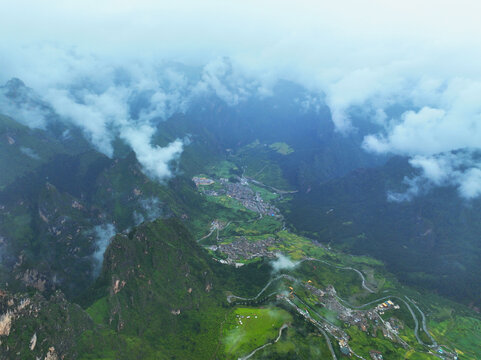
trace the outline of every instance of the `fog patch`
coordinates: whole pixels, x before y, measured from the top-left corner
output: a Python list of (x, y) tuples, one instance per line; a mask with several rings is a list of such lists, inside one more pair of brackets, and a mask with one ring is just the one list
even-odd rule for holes
[(20, 151), (24, 154), (31, 158), (35, 160), (40, 160), (40, 156), (32, 149), (27, 147), (22, 147), (24, 146), (20, 147)]
[(403, 182), (408, 188), (403, 192), (388, 192), (387, 197), (388, 201), (398, 202), (409, 201), (417, 196), (425, 194), (435, 187), (444, 186), (450, 186), (456, 188), (461, 198), (469, 200), (479, 197), (481, 194), (481, 152), (469, 149), (467, 150), (459, 150), (454, 152), (444, 153), (428, 156), (414, 156), (409, 162), (412, 167), (418, 170), (419, 174), (412, 177), (406, 177)]
[(0, 266), (3, 263), (4, 249), (7, 245), (4, 237), (0, 235)]
[(136, 127), (128, 125), (121, 128), (120, 136), (134, 151), (138, 160), (147, 176), (160, 181), (171, 176), (172, 174), (170, 166), (171, 162), (179, 158), (183, 150), (183, 140), (177, 139), (164, 147), (151, 144), (151, 139), (156, 130), (152, 125), (144, 125)]
[(164, 203), (160, 201), (160, 199), (156, 197), (152, 196), (152, 197), (140, 200), (139, 202), (140, 206), (140, 209), (134, 211), (133, 215), (134, 223), (136, 226), (140, 224), (145, 221), (153, 221), (162, 217), (165, 216), (164, 209)]
[(288, 257), (280, 253), (276, 254), (277, 259), (273, 261), (271, 261), (271, 265), (274, 273), (278, 272), (282, 270), (290, 270), (295, 268), (299, 263), (300, 262), (295, 262), (293, 261)]
[(47, 123), (47, 119), (51, 114), (50, 110), (48, 107), (33, 90), (25, 86), (23, 82), (17, 78), (13, 78), (7, 82), (4, 86), (0, 86), (0, 112), (14, 119), (24, 125), (34, 128), (45, 128)]
[(140, 202), (142, 207), (146, 212), (147, 219), (150, 221), (160, 218), (163, 214), (163, 204), (158, 198), (154, 197), (149, 197), (151, 198), (141, 200)]
[(114, 225), (111, 223), (106, 224), (98, 225), (93, 228), (95, 240), (95, 247), (96, 249), (92, 256), (93, 258), (93, 273), (95, 277), (99, 275), (103, 262), (103, 258), (107, 247), (110, 243), (111, 238), (116, 234), (116, 230)]
[(145, 221), (145, 218), (142, 213), (139, 212), (135, 210), (133, 213), (133, 215), (134, 225), (137, 226), (139, 225)]

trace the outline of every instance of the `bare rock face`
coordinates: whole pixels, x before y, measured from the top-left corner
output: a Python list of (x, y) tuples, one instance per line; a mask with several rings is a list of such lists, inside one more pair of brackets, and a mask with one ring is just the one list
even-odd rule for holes
[(122, 280), (121, 282), (118, 278), (113, 285), (113, 290), (114, 294), (116, 294), (126, 285), (126, 281)]
[[(53, 293), (48, 300), (38, 292), (34, 295), (14, 294), (4, 291), (0, 291), (0, 360), (18, 359), (19, 352), (29, 358), (41, 360), (76, 359), (79, 355), (76, 351), (74, 346), (80, 335), (87, 329), (91, 329), (93, 324), (89, 316), (77, 305), (69, 303), (61, 292)], [(35, 329), (29, 333), (28, 329)]]
[(35, 269), (27, 269), (23, 274), (22, 278), (21, 276), (21, 281), (27, 286), (32, 287), (40, 291), (41, 292), (45, 291), (47, 281), (46, 277), (41, 274)]
[(8, 336), (10, 333), (11, 328), (13, 320), (13, 313), (9, 311), (7, 311), (7, 312), (1, 315), (0, 318), (0, 336)]
[(32, 352), (35, 348), (37, 341), (37, 336), (35, 332), (30, 341), (30, 349)]
[[(17, 301), (18, 305), (19, 306), (15, 306), (15, 301), (11, 298), (6, 301), (7, 309), (4, 313), (0, 315), (0, 336), (9, 336), (15, 319), (18, 315), (20, 313), (26, 308), (30, 305), (30, 299), (26, 298)], [(2, 292), (0, 295), (2, 298), (6, 298), (7, 294)]]
[(48, 352), (45, 357), (44, 360), (57, 360), (59, 359), (57, 353), (56, 355), (55, 349), (54, 347), (50, 347)]

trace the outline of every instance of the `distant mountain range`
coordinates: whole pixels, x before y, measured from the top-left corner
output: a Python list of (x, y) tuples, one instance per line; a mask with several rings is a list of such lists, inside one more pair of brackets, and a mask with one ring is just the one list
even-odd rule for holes
[[(361, 120), (359, 129), (348, 136), (335, 132), (326, 105), (313, 109), (300, 106), (305, 90), (287, 82), (280, 82), (271, 97), (251, 99), (231, 107), (216, 97), (197, 99), (185, 113), (177, 113), (167, 120), (155, 119), (154, 145), (163, 146), (178, 138), (186, 139), (182, 156), (171, 164), (175, 175), (162, 183), (148, 177), (132, 150), (118, 138), (114, 140), (114, 154), (111, 159), (93, 148), (80, 129), (58, 116), (50, 106), (18, 79), (12, 79), (0, 89), (9, 103), (6, 115), (0, 115), (0, 313), (11, 312), (12, 325), (4, 318), (0, 319), (0, 332), (7, 327), (14, 336), (0, 343), (0, 359), (45, 357), (86, 358), (215, 358), (219, 350), (218, 328), (214, 325), (223, 321), (227, 290), (254, 294), (268, 282), (272, 269), (266, 259), (237, 270), (214, 261), (193, 239), (226, 207), (221, 204), (207, 203), (190, 178), (199, 174), (214, 175), (213, 168), (226, 159), (238, 165), (226, 174), (234, 180), (250, 178), (283, 194), (278, 204), (285, 217), (285, 227), (335, 249), (376, 258), (404, 284), (437, 293), (476, 308), (481, 306), (480, 262), (481, 200), (465, 201), (450, 187), (434, 189), (407, 202), (389, 202), (387, 191), (403, 191), (403, 177), (414, 173), (406, 158), (377, 156), (361, 150), (363, 136), (376, 128)], [(36, 127), (21, 117), (41, 115)], [(11, 112), (23, 108), (31, 110), (17, 118)]]

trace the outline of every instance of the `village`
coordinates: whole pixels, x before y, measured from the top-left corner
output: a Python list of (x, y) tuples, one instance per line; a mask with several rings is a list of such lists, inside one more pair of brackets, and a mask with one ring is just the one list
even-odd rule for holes
[[(346, 356), (365, 359), (356, 353), (349, 345), (351, 339), (345, 330), (353, 326), (370, 336), (376, 338), (381, 334), (386, 339), (406, 349), (412, 348), (399, 335), (406, 325), (396, 315), (396, 311), (400, 310), (401, 306), (388, 298), (374, 306), (365, 310), (352, 309), (344, 305), (343, 300), (339, 298), (334, 287), (330, 284), (322, 290), (312, 285), (312, 281), (302, 282), (287, 275), (284, 277), (302, 285), (309, 294), (317, 298), (317, 302), (309, 304), (298, 295), (293, 286), (288, 286), (289, 292), (281, 292), (276, 295), (277, 301), (285, 302), (307, 321), (314, 325), (322, 333), (331, 335), (337, 342), (341, 353)], [(454, 360), (458, 358), (456, 352), (450, 351), (436, 344), (429, 346), (429, 353), (441, 359)], [(337, 314), (337, 318), (344, 326), (337, 324), (318, 313), (321, 307)], [(368, 354), (372, 360), (384, 360), (384, 355), (376, 349), (371, 349)], [(328, 343), (333, 349), (329, 339)], [(390, 315), (387, 319), (385, 315)]]
[(227, 257), (224, 261), (224, 263), (232, 265), (237, 264), (239, 260), (248, 260), (259, 257), (274, 258), (275, 256), (274, 252), (270, 251), (269, 247), (275, 244), (277, 240), (271, 237), (255, 241), (249, 241), (244, 237), (235, 240), (230, 243), (224, 244), (220, 244), (207, 247), (209, 249), (213, 251), (218, 251)]
[[(286, 304), (307, 321), (312, 324), (325, 336), (331, 351), (334, 355), (333, 346), (329, 336), (336, 340), (338, 349), (344, 356), (365, 359), (354, 351), (350, 345), (351, 336), (345, 331), (351, 327), (355, 327), (368, 336), (375, 338), (381, 336), (385, 339), (406, 349), (411, 348), (400, 335), (406, 325), (396, 315), (396, 311), (400, 310), (400, 305), (386, 297), (372, 307), (365, 309), (353, 309), (345, 305), (336, 292), (335, 288), (331, 284), (322, 289), (315, 286), (311, 280), (301, 281), (284, 273), (283, 277), (294, 282), (287, 292), (280, 290), (276, 291), (276, 301)], [(211, 222), (211, 231), (204, 238), (217, 231), (217, 244), (205, 247), (216, 254), (213, 259), (221, 263), (237, 267), (245, 266), (246, 261), (261, 257), (273, 259), (277, 257), (277, 251), (273, 250), (279, 240), (274, 237), (261, 238), (253, 241), (244, 236), (239, 237), (228, 243), (220, 243), (219, 232), (231, 224), (217, 219)], [(202, 193), (208, 196), (226, 196), (240, 202), (245, 208), (257, 213), (262, 216), (272, 216), (283, 219), (281, 213), (276, 207), (263, 200), (260, 193), (252, 190), (246, 178), (238, 178), (239, 182), (233, 182), (221, 177), (218, 181), (203, 177), (193, 177), (193, 181)], [(316, 302), (304, 300), (305, 296), (296, 293), (293, 287), (294, 283), (301, 284), (309, 295), (309, 299), (316, 298)], [(457, 359), (456, 353), (443, 352), (433, 347), (437, 357), (444, 359)], [(377, 349), (371, 349), (368, 354), (372, 360), (383, 360), (386, 356)], [(318, 312), (322, 309), (336, 314), (336, 321), (329, 320)], [(237, 316), (238, 325), (242, 325), (248, 317)], [(210, 187), (214, 184), (218, 185), (214, 188)]]
[(254, 192), (251, 188), (247, 179), (243, 177), (237, 178), (238, 182), (232, 182), (225, 178), (220, 178), (218, 182), (221, 186), (221, 188), (216, 190), (212, 189), (204, 188), (217, 182), (215, 180), (204, 177), (193, 177), (192, 180), (198, 188), (207, 196), (222, 196), (224, 195), (238, 201), (247, 209), (260, 214), (260, 216), (270, 216), (282, 218), (282, 216), (277, 208), (271, 204), (263, 200), (259, 192)]
[[(306, 303), (297, 295), (291, 286), (289, 294), (282, 293), (277, 295), (277, 300), (286, 302), (292, 307), (304, 318), (315, 326), (322, 332), (326, 332), (337, 340), (340, 352), (346, 356), (354, 356), (360, 358), (352, 349), (349, 345), (350, 337), (341, 326), (338, 326), (321, 315), (316, 311), (314, 307), (324, 307), (329, 310), (337, 313), (337, 319), (344, 323), (344, 328), (355, 326), (360, 330), (374, 337), (377, 336), (378, 330), (382, 332), (383, 336), (393, 342), (398, 343), (405, 348), (409, 347), (407, 343), (399, 337), (399, 330), (404, 328), (404, 323), (393, 316), (387, 321), (382, 318), (379, 314), (391, 311), (397, 310), (401, 307), (390, 300), (386, 301), (369, 310), (354, 310), (345, 306), (341, 303), (333, 286), (329, 285), (323, 290), (317, 288), (312, 285), (310, 280), (303, 284), (305, 289), (318, 298), (318, 302), (313, 306)], [(372, 359), (377, 360), (383, 359), (383, 354), (374, 349), (369, 352)]]

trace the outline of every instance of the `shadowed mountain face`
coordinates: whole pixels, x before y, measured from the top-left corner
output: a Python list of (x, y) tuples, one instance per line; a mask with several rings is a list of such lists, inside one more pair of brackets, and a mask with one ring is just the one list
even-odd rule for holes
[(363, 169), (357, 170), (342, 178), (333, 180), (315, 187), (308, 193), (299, 193), (293, 201), (289, 219), (296, 228), (339, 247), (353, 251), (358, 254), (369, 254), (384, 261), (389, 269), (405, 282), (424, 288), (428, 288), (467, 303), (474, 302), (479, 305), (481, 290), (476, 274), (481, 271), (479, 260), (481, 253), (481, 245), (479, 238), (481, 219), (481, 202), (477, 200), (466, 201), (461, 199), (454, 188), (442, 188), (434, 189), (408, 202), (394, 202), (386, 200), (388, 191), (404, 191), (403, 179), (406, 174), (412, 173), (406, 160), (401, 158), (395, 158), (382, 167), (374, 169)]
[[(282, 168), (282, 175), (293, 187), (306, 189), (311, 185), (344, 175), (359, 167), (370, 167), (383, 164), (387, 157), (374, 155), (360, 149), (365, 134), (378, 128), (364, 119), (358, 119), (358, 130), (348, 135), (343, 135), (335, 130), (328, 107), (322, 101), (316, 106), (307, 107), (301, 103), (311, 94), (304, 89), (290, 82), (282, 81), (274, 88), (273, 95), (262, 99), (250, 98), (234, 106), (230, 106), (216, 97), (206, 97), (193, 102), (184, 115), (179, 114), (168, 120), (158, 123), (159, 131), (156, 141), (164, 145), (180, 134), (188, 134), (193, 142), (192, 147), (209, 148), (213, 153), (225, 155), (234, 153), (245, 146), (258, 142), (262, 145), (244, 153), (251, 168), (257, 167), (256, 158), (264, 158)], [(286, 143), (295, 150), (286, 157), (268, 147), (276, 143)], [(186, 172), (191, 172), (194, 164), (184, 164), (179, 164)], [(184, 150), (189, 152), (189, 146)]]
[(0, 161), (3, 171), (0, 177), (0, 189), (12, 183), (15, 179), (32, 171), (52, 160), (55, 156), (63, 154), (68, 155), (72, 155), (89, 150), (87, 142), (77, 135), (76, 139), (70, 137), (61, 138), (47, 130), (35, 129), (31, 129), (8, 117), (0, 115), (0, 150), (2, 155)]

